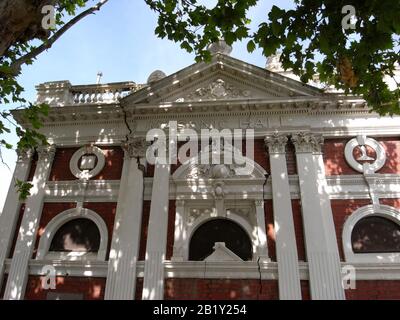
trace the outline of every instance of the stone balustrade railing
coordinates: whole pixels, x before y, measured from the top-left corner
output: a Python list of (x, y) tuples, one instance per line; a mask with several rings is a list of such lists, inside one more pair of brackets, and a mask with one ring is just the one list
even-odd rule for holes
[(113, 103), (133, 92), (137, 91), (144, 86), (133, 82), (123, 82), (104, 84), (80, 85), (74, 86), (68, 81), (58, 81), (56, 82), (48, 82), (41, 84), (36, 87), (37, 91), (37, 103), (47, 103), (52, 106), (59, 106), (83, 104), (110, 103)]

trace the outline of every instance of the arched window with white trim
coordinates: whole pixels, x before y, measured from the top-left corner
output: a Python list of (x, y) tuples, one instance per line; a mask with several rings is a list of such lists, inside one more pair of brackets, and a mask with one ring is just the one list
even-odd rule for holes
[(190, 240), (189, 251), (189, 260), (196, 261), (201, 261), (207, 259), (217, 252), (218, 249), (220, 259), (222, 253), (225, 257), (225, 259), (232, 260), (239, 260), (237, 257), (244, 261), (252, 260), (252, 245), (251, 240), (247, 233), (240, 225), (233, 221), (226, 219), (212, 219), (200, 225), (194, 232)]
[(59, 214), (50, 221), (46, 227), (43, 234), (40, 239), (38, 248), (37, 259), (42, 260), (44, 259), (49, 260), (99, 260), (104, 261), (106, 258), (108, 235), (107, 234), (107, 226), (101, 217), (93, 211), (85, 208), (73, 208), (65, 211)]
[(345, 258), (347, 262), (386, 263), (400, 263), (400, 211), (392, 207), (384, 205), (369, 205), (356, 210), (346, 221), (343, 228), (342, 239)]

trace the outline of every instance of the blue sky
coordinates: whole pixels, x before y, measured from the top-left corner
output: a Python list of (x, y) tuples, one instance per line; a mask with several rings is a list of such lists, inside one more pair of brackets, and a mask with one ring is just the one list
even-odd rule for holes
[[(158, 39), (154, 33), (157, 17), (142, 0), (111, 0), (95, 15), (88, 16), (72, 28), (55, 43), (51, 49), (41, 55), (32, 65), (24, 67), (18, 82), (25, 88), (24, 97), (31, 101), (35, 100), (35, 85), (48, 81), (63, 80), (68, 80), (73, 84), (80, 84), (95, 83), (98, 70), (103, 72), (102, 82), (134, 81), (138, 83), (144, 83), (151, 72), (157, 69), (164, 71), (167, 75), (175, 72), (193, 63), (194, 56), (179, 48), (179, 44), (166, 40)], [(259, 0), (258, 5), (250, 10), (248, 17), (252, 20), (251, 28), (256, 28), (258, 24), (266, 20), (271, 7), (275, 4), (283, 9), (293, 6), (293, 1), (286, 0), (276, 1)], [(2, 208), (11, 178), (16, 158), (15, 152), (3, 150), (3, 158), (9, 167), (0, 164), (0, 208)], [(259, 50), (249, 54), (246, 49), (247, 40), (233, 45), (232, 56), (250, 63), (263, 67), (265, 66), (265, 59)], [(13, 135), (9, 135), (5, 138), (15, 143), (17, 138)], [(211, 5), (217, 1), (210, 0), (205, 2)]]

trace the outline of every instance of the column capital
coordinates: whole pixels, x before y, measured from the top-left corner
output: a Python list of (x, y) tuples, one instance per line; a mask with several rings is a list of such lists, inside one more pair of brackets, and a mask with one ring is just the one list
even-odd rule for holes
[(285, 148), (288, 141), (288, 139), (287, 135), (288, 134), (275, 132), (275, 133), (266, 136), (264, 140), (265, 144), (268, 148), (269, 153), (272, 154), (285, 154)]
[(126, 157), (133, 158), (145, 158), (147, 149), (150, 144), (145, 138), (139, 137), (135, 137), (131, 135), (131, 136), (128, 137), (128, 141), (124, 143), (122, 147), (123, 147), (125, 154)]
[(263, 209), (264, 205), (264, 200), (260, 199), (256, 199), (254, 202), (254, 203), (256, 207), (262, 207)]
[(323, 135), (319, 134), (314, 134), (307, 132), (301, 132), (299, 133), (292, 134), (291, 139), (296, 149), (296, 153), (321, 153), (324, 141)]
[(37, 147), (38, 156), (40, 161), (46, 161), (50, 162), (53, 161), (55, 155), (56, 149), (57, 148), (53, 145), (41, 145)]
[(17, 162), (29, 162), (33, 156), (34, 152), (34, 150), (30, 148), (28, 149), (18, 149), (16, 150), (17, 156)]

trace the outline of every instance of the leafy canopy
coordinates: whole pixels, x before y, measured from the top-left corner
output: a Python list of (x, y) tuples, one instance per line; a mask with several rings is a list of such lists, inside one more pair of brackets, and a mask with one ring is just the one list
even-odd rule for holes
[[(195, 52), (197, 61), (209, 61), (211, 57), (206, 46), (222, 38), (230, 45), (237, 41), (246, 40), (249, 53), (259, 47), (266, 57), (281, 51), (281, 63), (285, 69), (292, 69), (305, 83), (318, 73), (320, 80), (346, 92), (363, 96), (373, 110), (381, 114), (400, 114), (400, 88), (398, 83), (396, 89), (391, 91), (384, 80), (384, 76), (393, 77), (395, 68), (399, 64), (400, 30), (400, 0), (295, 0), (295, 9), (286, 10), (274, 5), (270, 12), (265, 14), (265, 22), (261, 23), (255, 31), (251, 31), (249, 25), (251, 21), (248, 16), (248, 9), (257, 4), (257, 0), (216, 0), (214, 6), (208, 7), (198, 0), (144, 0), (158, 15), (158, 22), (154, 33), (161, 38), (166, 38), (179, 43), (181, 47), (189, 52)], [(98, 0), (94, 6), (83, 9), (90, 0), (31, 0), (30, 7), (36, 8), (37, 19), (30, 20), (22, 34), (15, 35), (11, 43), (5, 44), (0, 40), (0, 81), (0, 105), (2, 105), (0, 116), (0, 137), (11, 131), (10, 123), (19, 139), (17, 148), (22, 149), (34, 148), (46, 143), (46, 139), (38, 130), (42, 126), (41, 118), (48, 114), (49, 106), (44, 104), (35, 105), (25, 100), (22, 96), (23, 89), (18, 83), (17, 79), (23, 64), (31, 64), (38, 55), (49, 48), (71, 27), (86, 16), (100, 9), (109, 0)], [(39, 4), (44, 5), (52, 2), (55, 8), (55, 26), (48, 30), (41, 29), (41, 18)], [(12, 102), (20, 104), (28, 124), (23, 128), (14, 122), (10, 113), (2, 106)], [(344, 15), (341, 10), (348, 5), (354, 6), (356, 13), (355, 29), (343, 29), (342, 22)], [(24, 198), (29, 194), (30, 184), (16, 181), (16, 185)], [(0, 138), (0, 158), (2, 148), (14, 148), (6, 140)], [(64, 21), (67, 17), (71, 17), (68, 22)]]

